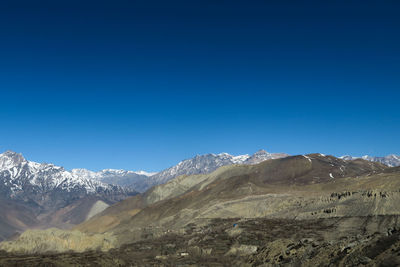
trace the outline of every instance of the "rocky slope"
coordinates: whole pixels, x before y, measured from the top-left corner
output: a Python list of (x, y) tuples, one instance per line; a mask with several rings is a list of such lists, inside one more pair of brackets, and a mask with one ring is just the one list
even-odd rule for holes
[[(319, 154), (312, 154), (265, 161), (259, 164), (225, 166), (211, 173), (178, 177), (145, 193), (122, 201), (98, 214), (74, 229), (82, 232), (83, 240), (103, 240), (96, 237), (103, 235), (107, 243), (93, 242), (94, 246), (79, 246), (79, 252), (88, 249), (106, 250), (95, 252), (50, 254), (38, 256), (26, 256), (12, 254), (29, 250), (25, 244), (47, 244), (46, 234), (42, 235), (44, 240), (38, 241), (37, 233), (29, 233), (10, 242), (0, 244), (0, 248), (10, 251), (0, 255), (0, 263), (5, 264), (16, 262), (23, 265), (38, 264), (45, 260), (54, 264), (76, 265), (83, 264), (149, 266), (166, 265), (258, 266), (281, 265), (327, 266), (331, 265), (348, 266), (368, 265), (372, 266), (399, 263), (400, 242), (399, 237), (400, 209), (398, 205), (400, 198), (400, 168), (389, 168), (381, 164), (360, 159), (349, 161)], [(62, 251), (76, 248), (65, 241), (57, 241), (57, 236), (49, 237), (51, 246)], [(78, 235), (67, 232), (63, 235), (74, 244)], [(51, 250), (48, 245), (44, 251)]]
[(187, 159), (180, 162), (176, 165), (157, 173), (150, 173), (143, 171), (131, 171), (110, 169), (106, 169), (98, 172), (94, 172), (86, 169), (76, 169), (70, 170), (73, 176), (120, 186), (133, 189), (139, 192), (144, 192), (153, 186), (165, 183), (174, 178), (182, 175), (205, 174), (210, 173), (218, 168), (222, 166), (237, 164), (245, 164), (247, 165), (256, 164), (269, 159), (281, 158), (288, 156), (288, 154), (282, 153), (269, 153), (264, 150), (260, 150), (252, 155), (244, 155), (234, 156), (227, 153), (214, 154), (198, 155), (193, 158)]
[(21, 253), (39, 253), (55, 251), (63, 252), (73, 250), (79, 252), (83, 252), (89, 246), (96, 250), (109, 250), (115, 246), (115, 238), (110, 234), (100, 234), (88, 235), (78, 231), (65, 231), (54, 228), (50, 228), (45, 230), (27, 230), (19, 236), (16, 242), (8, 241), (2, 242), (2, 248), (11, 252), (15, 251)]
[[(398, 266), (400, 262), (400, 245), (399, 216), (394, 216), (348, 217), (304, 220), (256, 218), (246, 219), (235, 218), (227, 219), (215, 219), (205, 226), (193, 224), (187, 225), (181, 233), (172, 231), (159, 237), (152, 237), (150, 232), (143, 230), (143, 239), (108, 251), (94, 250), (81, 253), (64, 252), (60, 253), (46, 253), (46, 255), (28, 255), (0, 252), (0, 265), (5, 266), (137, 266), (268, 266)], [(104, 241), (106, 247), (111, 243), (109, 238)]]
[(155, 185), (163, 184), (176, 177), (183, 175), (206, 174), (212, 172), (220, 167), (229, 165), (240, 164), (250, 165), (259, 163), (266, 160), (271, 159), (282, 158), (290, 155), (283, 153), (270, 153), (264, 150), (260, 150), (252, 155), (244, 155), (234, 156), (227, 153), (214, 154), (198, 155), (193, 158), (181, 161), (176, 165), (160, 172), (150, 177), (149, 182), (147, 189)]
[[(288, 217), (299, 216), (304, 213), (308, 216), (315, 216), (310, 213), (316, 212), (316, 217), (322, 217), (331, 215), (323, 210), (332, 206), (325, 198), (329, 198), (332, 192), (343, 190), (348, 185), (343, 181), (360, 182), (356, 177), (381, 173), (387, 168), (381, 164), (362, 160), (346, 161), (330, 156), (324, 156), (320, 154), (305, 155), (265, 161), (256, 165), (245, 165), (225, 166), (210, 174), (178, 177), (163, 185), (158, 186), (144, 194), (123, 201), (113, 206), (77, 227), (80, 231), (99, 232), (112, 231), (122, 237), (121, 242), (126, 242), (137, 237), (141, 227), (152, 225), (158, 229), (178, 229), (188, 223), (208, 218), (275, 216)], [(302, 210), (295, 203), (301, 203), (315, 206), (308, 206)], [(332, 191), (336, 184), (342, 186)], [(328, 185), (321, 190), (322, 185)], [(372, 210), (367, 209), (366, 214)], [(391, 177), (392, 174), (384, 174)]]
[(35, 211), (30, 207), (11, 200), (0, 197), (0, 241), (10, 237), (13, 233), (27, 229), (32, 226), (38, 224), (38, 219), (37, 219)]
[(85, 169), (75, 169), (68, 171), (61, 167), (50, 164), (28, 161), (20, 154), (10, 151), (0, 154), (0, 191), (2, 198), (1, 204), (16, 207), (6, 211), (6, 215), (0, 218), (0, 222), (3, 226), (0, 235), (1, 240), (13, 234), (34, 226), (43, 228), (54, 226), (67, 228), (86, 220), (110, 205), (136, 193), (136, 189), (143, 191), (154, 185), (160, 184), (183, 174), (209, 173), (221, 166), (236, 164), (254, 164), (272, 158), (283, 157), (287, 154), (272, 154), (261, 150), (253, 155), (232, 156), (225, 153), (204, 155), (183, 161), (177, 165), (157, 174), (151, 173), (108, 169), (97, 172), (93, 172)]

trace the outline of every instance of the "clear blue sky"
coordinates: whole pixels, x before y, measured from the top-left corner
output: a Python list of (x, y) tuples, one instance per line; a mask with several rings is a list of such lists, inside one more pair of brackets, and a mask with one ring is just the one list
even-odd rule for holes
[(0, 1), (0, 151), (11, 150), (23, 153), (28, 159), (40, 162), (51, 162), (69, 169), (83, 167), (95, 170), (110, 168), (157, 171), (197, 154), (226, 152), (234, 154), (252, 153), (261, 148), (268, 151), (295, 154), (317, 152), (336, 155), (349, 154), (355, 155), (400, 153), (400, 33), (400, 1), (160, 1), (10, 1)]

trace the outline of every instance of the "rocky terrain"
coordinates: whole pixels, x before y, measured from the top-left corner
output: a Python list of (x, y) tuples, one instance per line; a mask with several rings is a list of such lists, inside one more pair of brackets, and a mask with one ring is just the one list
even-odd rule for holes
[(271, 153), (261, 150), (252, 155), (233, 156), (226, 153), (204, 155), (183, 161), (176, 165), (159, 173), (152, 173), (107, 169), (97, 172), (81, 169), (66, 170), (62, 167), (51, 164), (28, 161), (20, 154), (10, 150), (0, 154), (0, 205), (6, 207), (0, 217), (0, 240), (3, 240), (14, 234), (33, 227), (38, 228), (45, 228), (52, 227), (69, 228), (90, 218), (110, 205), (124, 199), (129, 196), (135, 195), (137, 191), (144, 191), (151, 187), (168, 181), (180, 175), (186, 175), (204, 173), (209, 173), (221, 166), (236, 164), (254, 164), (268, 159), (288, 156), (285, 154)]
[(399, 235), (400, 168), (361, 159), (347, 160), (320, 154), (310, 154), (267, 160), (258, 164), (222, 166), (211, 173), (179, 176), (164, 184), (156, 186), (144, 193), (126, 199), (111, 206), (75, 227), (73, 231), (29, 231), (6, 242), (0, 243), (0, 265), (65, 266), (71, 265), (94, 266), (228, 266), (301, 266), (361, 266), (397, 266), (399, 262), (400, 242)]
[(259, 163), (266, 160), (286, 157), (290, 155), (283, 153), (270, 153), (264, 150), (260, 150), (252, 155), (244, 155), (234, 156), (227, 153), (213, 154), (198, 155), (193, 158), (184, 160), (180, 162), (176, 165), (162, 171), (151, 176), (142, 185), (136, 184), (135, 188), (139, 191), (143, 192), (152, 187), (153, 186), (163, 184), (179, 176), (185, 175), (206, 174), (210, 173), (223, 166), (226, 166), (238, 164), (250, 165)]
[(398, 266), (400, 262), (400, 243), (399, 220), (398, 216), (369, 216), (365, 217), (349, 217), (302, 220), (254, 218), (250, 219), (233, 218), (227, 219), (212, 219), (207, 226), (199, 226), (195, 224), (188, 224), (181, 233), (171, 231), (159, 237), (153, 237), (150, 230), (143, 230), (143, 240), (124, 245), (119, 248), (106, 251), (93, 250), (82, 253), (71, 252), (65, 253), (48, 253), (40, 255), (28, 255), (0, 252), (0, 265), (5, 266)]
[[(335, 198), (331, 197), (331, 193), (354, 189), (360, 192), (350, 196), (352, 200), (361, 198), (359, 203), (364, 203), (361, 190), (368, 190), (369, 186), (364, 184), (371, 180), (383, 182), (379, 176), (387, 167), (381, 164), (362, 160), (346, 161), (330, 156), (324, 156), (320, 154), (312, 154), (305, 156), (295, 156), (265, 161), (256, 165), (225, 166), (210, 174), (178, 177), (163, 185), (158, 186), (141, 195), (123, 201), (113, 206), (77, 227), (79, 230), (91, 232), (102, 232), (111, 230), (125, 238), (129, 237), (139, 228), (150, 223), (163, 228), (178, 229), (186, 224), (202, 218), (259, 217), (263, 216), (289, 218), (298, 217), (326, 216), (331, 215), (322, 211), (335, 206)], [(343, 209), (341, 209), (334, 214), (342, 213), (342, 217), (353, 211)], [(363, 175), (370, 175), (377, 173), (364, 179), (355, 179)], [(369, 208), (363, 212), (367, 215), (372, 212)], [(343, 202), (343, 197), (338, 205)], [(389, 173), (384, 176), (389, 177)]]
[[(72, 169), (70, 172), (72, 176), (87, 180), (98, 181), (103, 183), (116, 185), (140, 192), (145, 192), (153, 186), (163, 184), (181, 175), (208, 174), (223, 166), (228, 166), (237, 164), (242, 165), (248, 165), (257, 164), (265, 160), (281, 158), (289, 156), (287, 153), (271, 153), (261, 149), (250, 156), (249, 154), (235, 156), (227, 153), (213, 154), (198, 155), (192, 158), (184, 160), (173, 166), (159, 172), (132, 171), (126, 170), (106, 169), (96, 172), (85, 169)], [(371, 156), (355, 157), (347, 155), (339, 158), (346, 160), (362, 159), (374, 162), (378, 162), (391, 167), (400, 166), (400, 157), (396, 155), (388, 155), (384, 157), (375, 157)]]

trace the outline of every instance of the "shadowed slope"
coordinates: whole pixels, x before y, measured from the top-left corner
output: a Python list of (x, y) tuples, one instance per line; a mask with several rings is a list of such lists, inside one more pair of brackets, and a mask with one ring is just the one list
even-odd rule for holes
[(0, 200), (0, 241), (1, 241), (9, 237), (11, 233), (18, 233), (38, 224), (38, 220), (36, 219), (36, 215), (33, 210), (33, 209), (25, 205), (21, 205), (12, 201), (1, 199)]

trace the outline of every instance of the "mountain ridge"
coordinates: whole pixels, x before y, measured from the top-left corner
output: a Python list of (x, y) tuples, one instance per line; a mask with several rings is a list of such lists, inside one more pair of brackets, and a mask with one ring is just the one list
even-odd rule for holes
[[(230, 217), (241, 217), (243, 213), (252, 214), (247, 208), (228, 211), (224, 211), (223, 205), (238, 205), (233, 202), (228, 204), (231, 200), (241, 202), (244, 197), (251, 197), (257, 208), (253, 213), (260, 209), (267, 210), (269, 205), (257, 207), (257, 196), (265, 195), (266, 200), (280, 196), (275, 193), (278, 188), (282, 197), (275, 198), (279, 200), (290, 192), (283, 192), (282, 188), (302, 187), (339, 181), (348, 177), (357, 177), (361, 175), (378, 173), (387, 169), (388, 167), (378, 163), (363, 160), (347, 161), (337, 158), (320, 154), (307, 154), (288, 157), (265, 161), (255, 165), (244, 165), (224, 166), (209, 174), (202, 174), (187, 176), (179, 176), (165, 184), (154, 187), (144, 194), (129, 198), (111, 207), (75, 228), (84, 231), (94, 231), (98, 226), (101, 232), (109, 230), (110, 225), (114, 231), (124, 231), (125, 227), (143, 227), (150, 222), (156, 226), (179, 227), (190, 222), (200, 214), (204, 217), (222, 215)], [(273, 203), (279, 206), (279, 202)]]
[(4, 181), (3, 185), (9, 187), (12, 192), (9, 197), (13, 197), (18, 191), (23, 191), (23, 186), (37, 186), (42, 192), (47, 190), (58, 189), (69, 191), (76, 189), (76, 186), (80, 186), (88, 193), (94, 193), (100, 190), (123, 189), (90, 179), (86, 179), (67, 171), (62, 167), (46, 163), (38, 163), (26, 160), (22, 155), (22, 154), (11, 151), (6, 151), (0, 155), (0, 176)]
[[(217, 259), (225, 258), (226, 262), (237, 262), (239, 267), (238, 256), (245, 252), (243, 260), (251, 263), (258, 256), (260, 264), (267, 262), (288, 263), (287, 259), (301, 257), (291, 263), (300, 263), (312, 258), (318, 262), (326, 262), (328, 254), (333, 263), (337, 263), (335, 256), (342, 258), (365, 247), (374, 245), (373, 250), (379, 249), (386, 237), (397, 238), (400, 194), (400, 167), (389, 167), (377, 162), (373, 162), (362, 159), (346, 160), (327, 155), (315, 154), (299, 155), (263, 161), (257, 164), (238, 164), (222, 166), (209, 174), (182, 175), (140, 194), (116, 203), (69, 231), (63, 231), (48, 229), (44, 231), (28, 231), (10, 241), (0, 243), (0, 248), (6, 251), (3, 257), (10, 262), (16, 253), (25, 253), (24, 259), (31, 260), (39, 252), (38, 261), (43, 253), (64, 253), (72, 256), (70, 263), (88, 259), (87, 254), (96, 251), (96, 257), (91, 256), (90, 261), (99, 256), (108, 257), (108, 265), (117, 262), (124, 264), (136, 262), (141, 266), (148, 263), (159, 265), (167, 260), (173, 265), (177, 262), (205, 263), (210, 257)], [(265, 249), (269, 250), (276, 245), (280, 245), (268, 256), (264, 256)], [(390, 241), (385, 248), (390, 253)], [(342, 261), (349, 263), (358, 257)], [(268, 235), (275, 231), (273, 239)], [(357, 260), (352, 266), (360, 266)], [(319, 231), (318, 237), (314, 231)], [(306, 244), (307, 250), (302, 249)]]
[(348, 155), (341, 156), (340, 158), (346, 160), (353, 160), (361, 158), (362, 159), (375, 162), (379, 162), (386, 165), (390, 167), (395, 167), (400, 166), (400, 156), (393, 154), (389, 154), (389, 155), (381, 157), (380, 157), (365, 155), (361, 157), (356, 157)]
[(250, 165), (259, 163), (266, 160), (280, 158), (289, 156), (289, 154), (283, 153), (270, 153), (262, 149), (261, 149), (250, 156), (249, 154), (235, 156), (225, 153), (215, 154), (211, 153), (202, 155), (197, 155), (194, 157), (181, 161), (177, 164), (158, 173), (150, 177), (150, 183), (147, 189), (155, 185), (162, 184), (178, 176), (183, 175), (203, 174), (210, 173), (222, 166), (238, 164)]
[[(212, 153), (199, 155), (183, 160), (172, 166), (159, 172), (134, 171), (119, 169), (104, 169), (96, 172), (83, 168), (76, 168), (68, 171), (53, 164), (39, 163), (29, 161), (29, 168), (34, 169), (44, 169), (45, 167), (54, 169), (61, 168), (65, 175), (74, 180), (74, 182), (82, 184), (82, 179), (94, 182), (86, 182), (86, 189), (93, 191), (94, 187), (102, 185), (96, 182), (120, 186), (132, 191), (144, 192), (150, 188), (156, 185), (165, 183), (174, 178), (181, 175), (204, 174), (209, 173), (222, 166), (238, 164), (256, 164), (265, 160), (286, 157), (290, 154), (282, 153), (270, 153), (261, 149), (251, 155), (247, 154), (235, 156), (227, 153), (222, 153), (216, 154)], [(354, 160), (360, 158), (370, 161), (382, 163), (390, 167), (400, 166), (400, 156), (392, 154), (384, 157), (377, 157), (369, 156), (357, 157), (346, 155), (339, 158), (346, 160)], [(11, 151), (7, 151), (0, 155), (7, 154), (14, 155), (16, 162), (25, 160), (22, 155)], [(13, 164), (12, 160), (7, 162), (0, 160), (0, 171), (8, 168), (7, 165)], [(17, 192), (19, 187), (15, 185), (13, 190)], [(12, 167), (7, 169), (12, 171)]]
[(67, 228), (86, 219), (87, 215), (95, 204), (99, 205), (99, 201), (104, 202), (103, 209), (109, 205), (122, 200), (129, 196), (136, 195), (136, 191), (115, 185), (106, 184), (99, 181), (84, 178), (74, 175), (66, 170), (62, 167), (46, 163), (38, 163), (26, 160), (21, 154), (11, 151), (6, 151), (0, 155), (0, 191), (2, 203), (8, 203), (9, 209), (3, 209), (3, 216), (0, 216), (0, 225), (4, 225), (3, 233), (0, 235), (0, 239), (6, 238), (16, 232), (22, 231), (31, 227), (42, 227), (55, 226), (63, 228)]

